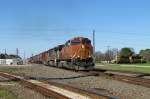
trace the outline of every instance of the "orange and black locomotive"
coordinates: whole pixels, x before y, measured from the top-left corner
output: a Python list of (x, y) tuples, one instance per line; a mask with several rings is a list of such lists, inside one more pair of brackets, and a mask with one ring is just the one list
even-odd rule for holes
[(33, 63), (42, 63), (42, 64), (54, 66), (67, 68), (77, 70), (89, 70), (93, 69), (94, 65), (93, 58), (93, 48), (91, 42), (92, 41), (87, 38), (81, 37), (77, 37), (67, 41), (65, 44), (61, 45), (60, 45), (49, 50), (34, 56), (29, 59), (30, 62)]

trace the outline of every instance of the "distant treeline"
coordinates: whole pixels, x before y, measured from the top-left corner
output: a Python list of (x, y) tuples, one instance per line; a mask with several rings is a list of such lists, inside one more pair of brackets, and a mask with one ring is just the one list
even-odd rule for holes
[(123, 48), (119, 50), (117, 48), (109, 49), (105, 52), (103, 53), (99, 51), (95, 53), (96, 59), (95, 58), (96, 62), (107, 61), (111, 61), (117, 56), (126, 57), (135, 56), (139, 56), (143, 57), (146, 61), (146, 62), (150, 62), (150, 49), (141, 50), (139, 53), (135, 53), (134, 49), (132, 48), (124, 47), (126, 48)]
[(11, 54), (10, 55), (1, 53), (0, 55), (0, 59), (12, 59), (17, 58), (21, 59), (21, 57), (17, 55)]
[(150, 49), (144, 49), (146, 50), (141, 50), (139, 54), (145, 58), (147, 62), (150, 62)]

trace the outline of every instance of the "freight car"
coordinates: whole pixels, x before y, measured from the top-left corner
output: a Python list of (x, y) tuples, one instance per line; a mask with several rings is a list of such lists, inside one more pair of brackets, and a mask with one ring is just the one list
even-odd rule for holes
[(93, 58), (93, 48), (91, 44), (91, 40), (87, 39), (89, 38), (81, 37), (77, 37), (67, 41), (65, 44), (61, 45), (58, 46), (48, 50), (44, 52), (34, 56), (29, 59), (29, 62), (34, 63), (41, 63), (46, 65), (60, 67), (72, 69), (77, 70), (89, 70), (93, 69), (94, 65)]

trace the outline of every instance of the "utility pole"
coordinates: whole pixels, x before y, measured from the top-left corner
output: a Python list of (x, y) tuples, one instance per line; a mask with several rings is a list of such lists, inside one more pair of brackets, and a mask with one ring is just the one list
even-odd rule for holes
[(105, 46), (107, 47), (108, 55), (107, 61), (110, 62), (111, 58), (110, 57), (110, 46), (108, 45), (109, 46)]
[(26, 52), (24, 50), (24, 60), (26, 57)]
[(5, 47), (5, 56), (7, 54), (6, 49)]
[(116, 64), (118, 61), (119, 49), (117, 47), (117, 55), (115, 59), (116, 59)]
[(26, 52), (24, 50), (24, 64), (26, 64)]
[(93, 51), (94, 61), (95, 59), (95, 30), (93, 30)]
[[(6, 60), (8, 57), (7, 56), (6, 47), (5, 49), (5, 56), (4, 54)], [(6, 61), (5, 59), (5, 63), (6, 65)]]
[(116, 52), (117, 55), (116, 56), (120, 55), (119, 54), (119, 49), (117, 47), (117, 54)]
[(31, 56), (33, 57), (34, 55), (32, 52)]
[(19, 56), (19, 50), (20, 49), (16, 48), (16, 55)]

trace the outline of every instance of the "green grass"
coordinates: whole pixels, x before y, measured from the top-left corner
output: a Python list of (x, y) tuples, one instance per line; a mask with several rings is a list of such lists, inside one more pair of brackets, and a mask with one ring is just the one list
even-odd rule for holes
[(146, 73), (150, 73), (150, 64), (149, 63), (143, 64), (101, 64), (97, 63), (95, 68), (103, 69), (112, 70), (118, 71), (129, 72), (135, 72)]
[(9, 67), (0, 67), (0, 72), (4, 72), (13, 73), (17, 73), (19, 71), (23, 70), (23, 68), (19, 68)]
[(19, 99), (17, 96), (10, 91), (9, 91), (4, 88), (0, 87), (0, 99)]
[(14, 72), (18, 70), (15, 68), (4, 67), (0, 67), (0, 71), (1, 71)]

